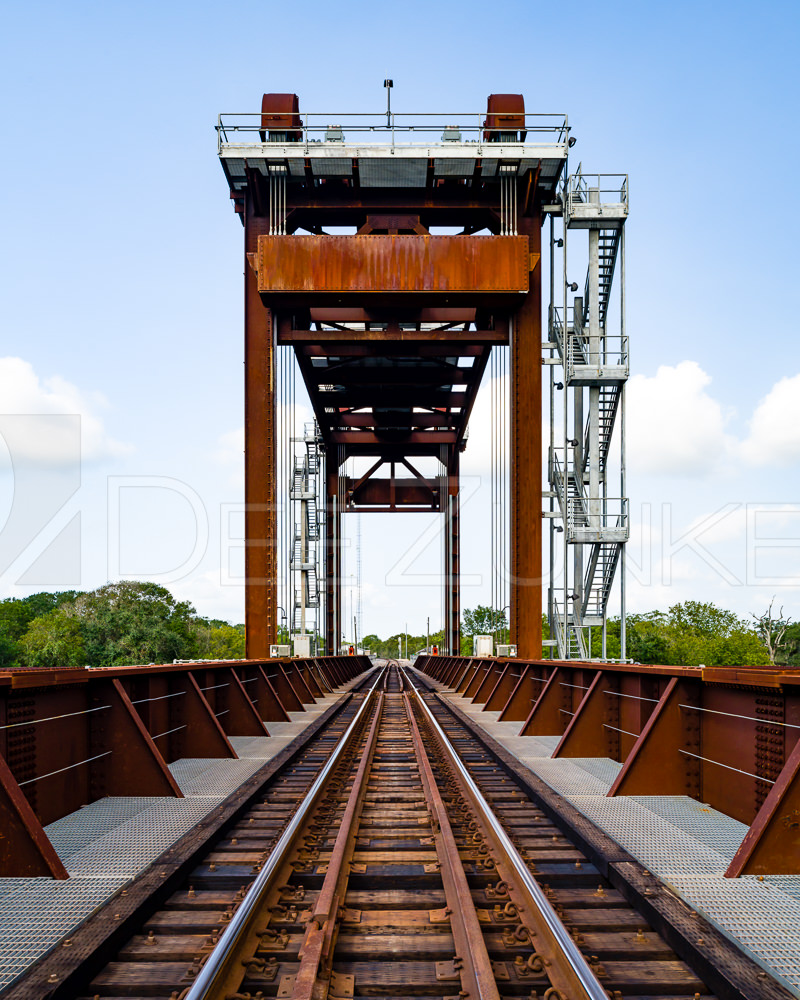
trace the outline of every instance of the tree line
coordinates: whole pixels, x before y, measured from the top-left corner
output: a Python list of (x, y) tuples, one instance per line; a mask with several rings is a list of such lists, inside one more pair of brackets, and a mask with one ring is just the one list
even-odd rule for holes
[[(763, 665), (800, 666), (800, 624), (785, 617), (782, 609), (774, 615), (771, 606), (763, 615), (752, 615), (750, 621), (710, 602), (687, 601), (671, 606), (668, 610), (626, 615), (626, 659), (645, 664), (680, 665)], [(461, 655), (472, 655), (474, 635), (492, 635), (498, 644), (508, 643), (509, 629), (505, 612), (483, 605), (464, 611), (461, 624)], [(380, 656), (398, 656), (398, 638), (405, 648), (405, 633), (398, 633), (384, 640), (373, 634), (365, 637), (364, 646)], [(605, 654), (607, 659), (619, 659), (621, 655), (620, 617), (607, 620)], [(601, 627), (591, 628), (591, 657), (602, 657), (603, 640)], [(426, 635), (409, 635), (408, 646), (410, 655), (426, 647)], [(442, 646), (443, 632), (431, 633), (431, 644)], [(547, 618), (543, 615), (543, 638), (550, 639)]]
[(8, 598), (0, 602), (0, 668), (45, 668), (87, 666), (95, 667), (170, 662), (174, 659), (229, 659), (245, 657), (245, 626), (198, 616), (191, 603), (177, 600), (165, 587), (150, 582), (120, 581), (87, 592), (71, 591), (37, 593), (24, 598)]

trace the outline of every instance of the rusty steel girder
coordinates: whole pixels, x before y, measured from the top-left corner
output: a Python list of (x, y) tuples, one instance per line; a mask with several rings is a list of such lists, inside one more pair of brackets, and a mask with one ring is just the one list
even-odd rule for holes
[(455, 293), (527, 293), (532, 264), (527, 237), (502, 236), (358, 235), (334, 236), (279, 236), (261, 235), (258, 240), (257, 254), (249, 260), (257, 271), (259, 291), (263, 294), (301, 293), (313, 299), (326, 293), (356, 294), (359, 299), (379, 293), (432, 293), (451, 296)]

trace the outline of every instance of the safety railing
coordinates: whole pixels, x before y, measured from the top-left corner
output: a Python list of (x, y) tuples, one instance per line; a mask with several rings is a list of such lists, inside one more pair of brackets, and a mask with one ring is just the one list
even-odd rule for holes
[(615, 541), (620, 533), (624, 533), (626, 538), (628, 531), (628, 498), (611, 497), (589, 498), (585, 496), (567, 496), (567, 526), (568, 540), (578, 540), (579, 536), (591, 535), (601, 541), (604, 534), (613, 534)]
[(627, 335), (602, 333), (597, 338), (590, 338), (582, 316), (578, 316), (579, 323), (575, 324), (575, 310), (573, 306), (568, 306), (565, 326), (562, 307), (552, 306), (550, 311), (549, 330), (550, 340), (555, 343), (565, 368), (568, 379), (575, 375), (575, 368), (579, 366), (623, 368), (626, 374), (629, 366), (629, 339)]
[[(227, 145), (253, 144), (304, 145), (320, 143), (358, 145), (372, 144), (393, 145), (397, 142), (426, 146), (439, 145), (446, 147), (454, 143), (490, 144), (527, 143), (539, 145), (565, 146), (570, 135), (567, 115), (548, 113), (524, 114), (526, 140), (520, 141), (518, 131), (507, 127), (490, 127), (484, 124), (486, 113), (352, 113), (301, 113), (290, 115), (283, 108), (273, 115), (293, 118), (296, 123), (281, 130), (263, 127), (262, 116), (271, 112), (225, 113), (219, 115), (216, 127), (219, 152)], [(503, 114), (493, 110), (493, 115)], [(508, 137), (516, 132), (515, 138)]]
[(565, 190), (568, 213), (572, 214), (573, 207), (578, 204), (621, 204), (628, 207), (629, 201), (629, 182), (627, 174), (585, 174), (580, 169), (565, 180)]

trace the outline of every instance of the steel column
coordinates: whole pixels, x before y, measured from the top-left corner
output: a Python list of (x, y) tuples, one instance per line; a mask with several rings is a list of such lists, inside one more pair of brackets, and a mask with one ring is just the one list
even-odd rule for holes
[[(510, 488), (511, 492), (510, 544), (511, 552), (510, 610), (511, 642), (517, 644), (519, 656), (524, 659), (541, 658), (542, 618), (542, 471), (541, 354), (541, 269), (536, 265), (530, 273), (529, 290), (514, 318), (511, 348), (511, 462)], [(537, 261), (541, 252), (541, 213), (535, 208), (534, 215), (520, 219), (520, 233), (529, 236), (531, 259)]]
[(252, 269), (247, 255), (256, 251), (259, 235), (265, 231), (265, 218), (256, 216), (252, 196), (246, 198), (244, 283), (245, 287), (245, 519), (245, 608), (247, 658), (268, 658), (270, 645), (277, 641), (277, 513), (275, 341), (272, 311), (263, 304), (258, 289), (257, 275)]

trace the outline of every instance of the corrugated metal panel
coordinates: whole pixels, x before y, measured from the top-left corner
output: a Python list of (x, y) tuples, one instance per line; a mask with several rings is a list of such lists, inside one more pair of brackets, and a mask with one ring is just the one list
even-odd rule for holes
[(430, 236), (410, 235), (320, 236), (259, 236), (258, 269), (259, 290), (263, 292), (301, 292), (305, 294), (339, 292), (474, 292), (515, 293), (528, 291), (530, 259), (528, 238), (505, 236)]
[(247, 167), (251, 169), (257, 169), (265, 177), (268, 173), (267, 161), (262, 158), (258, 159), (248, 158), (246, 162)]
[(482, 159), (482, 175), (486, 177), (492, 177), (496, 175), (497, 171), (498, 159)]
[(287, 161), (290, 176), (297, 177), (303, 177), (305, 172), (304, 167), (304, 160), (301, 158), (289, 158)]
[(476, 161), (474, 158), (468, 160), (466, 159), (436, 158), (434, 161), (434, 173), (437, 177), (442, 176), (471, 177), (474, 173), (474, 169)]
[(416, 159), (368, 158), (362, 157), (359, 161), (359, 171), (360, 183), (362, 187), (425, 187), (427, 172), (427, 159)]
[(313, 159), (311, 161), (312, 171), (315, 176), (352, 176), (352, 160), (347, 157), (329, 157), (331, 158)]
[(231, 177), (246, 177), (244, 159), (226, 158), (224, 159), (228, 172)]

